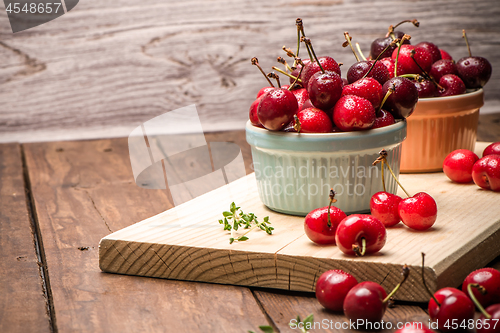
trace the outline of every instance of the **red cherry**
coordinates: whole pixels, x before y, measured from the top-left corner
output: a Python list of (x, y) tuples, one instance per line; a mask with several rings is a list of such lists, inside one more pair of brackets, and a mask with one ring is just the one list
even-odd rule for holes
[(347, 73), (347, 79), (350, 84), (364, 77), (366, 73), (368, 73), (367, 77), (372, 77), (378, 81), (382, 85), (388, 80), (390, 79), (390, 75), (386, 66), (378, 61), (376, 62), (372, 60), (368, 60), (364, 61), (360, 61), (352, 65), (349, 69)]
[[(300, 78), (302, 82), (302, 86), (306, 88), (308, 87), (308, 83), (311, 77), (316, 73), (321, 71), (321, 69), (316, 61), (312, 62), (309, 62), (309, 64), (306, 64), (301, 74)], [(324, 57), (319, 57), (318, 59), (324, 71), (331, 71), (336, 72), (340, 77), (341, 73), (340, 67), (338, 64), (333, 58), (326, 56)]]
[(435, 97), (437, 94), (437, 88), (435, 84), (432, 81), (424, 79), (422, 79), (414, 81), (415, 87), (417, 88), (418, 94), (418, 98), (426, 98)]
[(459, 325), (463, 323), (468, 324), (469, 320), (473, 320), (475, 309), (473, 303), (466, 294), (459, 290), (454, 288), (442, 288), (435, 293), (434, 296), (441, 305), (437, 305), (433, 298), (430, 299), (428, 306), (428, 312), (431, 319), (437, 323), (438, 329), (445, 332), (457, 330), (461, 326), (453, 327), (454, 323)]
[(328, 270), (321, 275), (316, 283), (315, 290), (316, 297), (320, 304), (330, 310), (339, 312), (343, 310), (344, 299), (349, 291), (359, 283), (352, 275), (341, 270)]
[(298, 110), (298, 104), (297, 100), (292, 92), (286, 89), (276, 88), (270, 91), (269, 91), (263, 95), (257, 109), (258, 118), (264, 127), (270, 130), (280, 130), (291, 120), (293, 116)]
[(472, 175), (474, 183), (480, 187), (485, 189), (489, 189), (495, 191), (500, 191), (500, 155), (488, 155), (478, 160), (474, 165), (472, 171)]
[(468, 183), (472, 182), (472, 169), (475, 162), (479, 159), (477, 155), (471, 151), (464, 149), (459, 149), (450, 153), (445, 159), (443, 163), (443, 171), (449, 179), (455, 182), (460, 183)]
[(418, 93), (417, 89), (412, 81), (404, 77), (394, 77), (386, 82), (383, 86), (383, 94), (386, 95), (389, 89), (394, 89), (394, 91), (387, 99), (384, 104), (384, 108), (390, 112), (391, 112), (395, 119), (404, 119), (412, 114), (418, 101)]
[(334, 107), (339, 98), (341, 97), (343, 84), (340, 75), (332, 71), (327, 71), (323, 72), (319, 71), (314, 74), (309, 80), (307, 89), (311, 101), (314, 106), (323, 110), (328, 110)]
[[(398, 64), (398, 75), (407, 74), (421, 74), (422, 71), (415, 62), (416, 61), (424, 71), (428, 72), (432, 65), (432, 55), (426, 50), (421, 47), (419, 47), (407, 44), (402, 45), (399, 53)], [(395, 61), (398, 55), (398, 49), (393, 50), (392, 57)], [(412, 50), (416, 51), (415, 52), (414, 57), (415, 61), (412, 59), (411, 54)], [(401, 66), (403, 73), (399, 73), (399, 63)]]
[(476, 324), (477, 329), (477, 333), (500, 333), (500, 303), (489, 306), (485, 310), (491, 318), (486, 319), (483, 313)]
[(328, 133), (332, 131), (332, 123), (329, 116), (323, 111), (317, 108), (313, 107), (299, 111), (297, 114), (300, 124), (300, 132), (305, 133)]
[(358, 80), (352, 83), (343, 87), (342, 92), (342, 96), (349, 95), (354, 95), (365, 98), (370, 101), (375, 109), (379, 108), (382, 100), (384, 96), (382, 90), (382, 85), (378, 81), (371, 77), (367, 77)]
[(485, 148), (483, 152), (482, 157), (493, 154), (500, 155), (500, 142), (496, 142), (489, 145)]
[(379, 128), (394, 124), (395, 120), (393, 116), (390, 112), (389, 112), (382, 109), (379, 111), (379, 115), (376, 118), (374, 123), (372, 127), (372, 129), (377, 128)]
[(263, 127), (261, 123), (258, 118), (257, 111), (258, 106), (262, 95), (256, 99), (251, 105), (249, 111), (249, 118), (252, 125), (259, 127)]
[(382, 249), (386, 242), (387, 235), (385, 227), (380, 220), (373, 216), (361, 214), (352, 214), (342, 220), (337, 228), (336, 239), (336, 244), (343, 253), (350, 255), (360, 255), (376, 253)]
[(336, 126), (343, 131), (349, 131), (362, 130), (371, 128), (375, 120), (376, 116), (375, 110), (370, 102), (364, 98), (352, 95), (347, 95), (340, 98), (333, 110), (333, 120)]
[(488, 306), (500, 301), (500, 272), (493, 268), (484, 268), (473, 271), (469, 274), (465, 279), (462, 285), (462, 291), (468, 295), (467, 286), (472, 283), (476, 283), (482, 286), (487, 291), (484, 295), (475, 288), (472, 288), (474, 295), (480, 304), (484, 307), (488, 307)]
[(429, 229), (435, 222), (437, 218), (437, 206), (435, 200), (428, 194), (424, 192), (419, 192), (413, 196), (402, 200), (399, 204), (399, 215), (403, 223), (410, 228), (421, 231)]
[(383, 302), (387, 295), (386, 290), (377, 283), (370, 281), (366, 281), (358, 284), (349, 291), (345, 298), (343, 307), (345, 316), (352, 321), (360, 321), (373, 323), (376, 322), (380, 322), (384, 315), (387, 308), (387, 302)]
[(431, 54), (431, 63), (435, 63), (437, 61), (441, 60), (442, 58), (439, 48), (434, 44), (429, 42), (421, 42), (417, 44), (416, 43), (416, 47), (420, 47), (424, 49), (429, 53)]
[(442, 59), (453, 60), (452, 56), (447, 52), (441, 49), (440, 50), (440, 51)]
[(442, 76), (443, 76), (447, 74), (452, 74), (457, 75), (458, 73), (456, 65), (453, 60), (446, 59), (442, 59), (432, 64), (429, 74), (430, 74), (438, 83)]
[[(380, 62), (385, 65), (388, 70), (390, 78), (393, 78), (395, 73), (395, 60), (390, 57), (386, 57), (379, 60), (379, 62)], [(403, 73), (403, 68), (402, 68), (400, 63), (398, 63), (398, 73)]]
[(298, 110), (302, 110), (308, 107), (311, 107), (312, 107), (312, 104), (309, 106), (310, 102), (308, 104), (309, 99), (309, 95), (307, 91), (307, 89), (303, 88), (298, 88), (300, 89), (296, 89), (292, 90), (292, 92), (296, 98), (299, 106)]
[(371, 215), (379, 219), (383, 223), (385, 227), (390, 227), (395, 225), (400, 222), (399, 209), (399, 203), (401, 202), (402, 198), (396, 195), (383, 191), (375, 193), (371, 198), (370, 205)]
[[(301, 64), (296, 64), (295, 68), (291, 73), (292, 76), (297, 77), (300, 73), (302, 66)], [(304, 66), (308, 65), (310, 63), (310, 59), (302, 59), (302, 64), (303, 62)], [(290, 78), (290, 84), (294, 83), (295, 81), (295, 79), (291, 78)], [(302, 86), (301, 82), (300, 84), (297, 80), (296, 85)]]
[(466, 92), (466, 88), (461, 78), (453, 74), (447, 74), (443, 75), (439, 81), (439, 85), (445, 89), (441, 90), (438, 90), (438, 96), (442, 97), (447, 96), (451, 96), (463, 94)]
[(270, 87), (264, 87), (260, 89), (256, 97), (257, 98), (261, 97), (262, 96), (266, 93), (276, 88)]
[(335, 193), (332, 189), (330, 192), (330, 202), (329, 206), (313, 210), (307, 215), (304, 221), (304, 228), (306, 234), (310, 240), (318, 244), (335, 244), (336, 240), (335, 237), (337, 228), (339, 224), (347, 215), (337, 207), (330, 205), (337, 201), (334, 199)]

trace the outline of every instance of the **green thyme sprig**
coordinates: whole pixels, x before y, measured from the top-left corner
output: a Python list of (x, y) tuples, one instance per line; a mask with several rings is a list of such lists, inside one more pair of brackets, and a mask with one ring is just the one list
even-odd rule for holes
[[(235, 241), (244, 241), (248, 240), (247, 234), (256, 228), (259, 228), (264, 231), (268, 234), (271, 235), (274, 228), (270, 226), (269, 218), (268, 216), (263, 219), (263, 222), (259, 222), (256, 217), (254, 213), (245, 214), (240, 208), (236, 206), (233, 201), (230, 206), (230, 211), (223, 211), (223, 219), (219, 220), (219, 223), (224, 225), (224, 230), (231, 231), (231, 235), (229, 241), (231, 245)], [(235, 231), (238, 231), (239, 228), (248, 229), (245, 233), (235, 238)]]

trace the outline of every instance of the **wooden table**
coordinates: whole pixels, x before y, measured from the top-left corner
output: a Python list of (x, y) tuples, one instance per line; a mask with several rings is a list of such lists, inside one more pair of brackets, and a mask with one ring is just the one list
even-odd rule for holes
[[(126, 138), (115, 139), (17, 144), (0, 144), (0, 332), (237, 332), (258, 331), (258, 325), (273, 325), (278, 332), (295, 332), (287, 326), (291, 319), (299, 315), (303, 318), (313, 312), (316, 321), (328, 320), (341, 321), (344, 316), (324, 310), (315, 299), (313, 294), (148, 278), (101, 273), (98, 266), (98, 244), (100, 239), (108, 234), (161, 212), (174, 206), (164, 190), (146, 190), (135, 185), (131, 171)], [(427, 320), (424, 304), (399, 303), (387, 311), (384, 320), (398, 322), (416, 319)], [(207, 133), (207, 141), (233, 141), (241, 147), (248, 172), (251, 160), (250, 152), (242, 131)], [(500, 140), (500, 114), (481, 116), (478, 139), (484, 141)], [(500, 269), (500, 258), (491, 264)], [(341, 331), (334, 328), (320, 331), (330, 332)]]

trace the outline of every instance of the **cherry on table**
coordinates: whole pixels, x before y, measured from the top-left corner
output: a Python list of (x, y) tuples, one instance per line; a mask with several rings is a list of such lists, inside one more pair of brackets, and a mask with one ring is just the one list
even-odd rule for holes
[[(454, 331), (453, 327), (453, 323), (457, 323), (459, 325), (462, 323), (467, 323), (474, 318), (475, 309), (473, 303), (467, 295), (461, 291), (455, 288), (446, 287), (437, 291), (430, 300), (428, 304), (428, 312), (431, 320), (437, 322), (438, 329), (444, 332)], [(437, 300), (439, 304), (437, 304), (435, 300)]]
[(500, 155), (500, 142), (496, 142), (487, 146), (484, 150), (482, 154), (482, 157), (489, 155), (494, 155), (492, 154)]
[(401, 220), (409, 228), (421, 231), (426, 230), (433, 226), (437, 218), (437, 205), (434, 199), (428, 194), (424, 192), (419, 192), (413, 196), (401, 200), (398, 207)]
[(472, 177), (475, 184), (482, 188), (491, 190), (496, 191), (500, 191), (500, 155), (496, 155), (488, 155), (478, 160), (474, 165), (472, 171)]
[(316, 283), (315, 292), (316, 297), (320, 304), (329, 310), (339, 312), (343, 310), (344, 299), (349, 291), (358, 284), (358, 280), (350, 274), (338, 269), (336, 270), (328, 270), (321, 275)]
[(341, 221), (337, 228), (336, 238), (336, 244), (344, 254), (362, 256), (366, 254), (372, 254), (380, 251), (386, 243), (387, 236), (386, 229), (382, 222), (374, 216), (362, 214), (352, 214)]
[(381, 191), (374, 194), (371, 198), (370, 203), (370, 207), (371, 215), (379, 219), (383, 223), (385, 227), (390, 227), (395, 225), (399, 223), (401, 219), (399, 215), (399, 204), (402, 199), (400, 196), (384, 191)]
[(336, 202), (334, 190), (330, 190), (329, 196), (330, 202), (328, 206), (322, 208), (318, 208), (308, 213), (304, 221), (304, 229), (307, 236), (310, 240), (318, 244), (335, 244), (336, 240), (336, 231), (339, 224), (347, 215), (340, 209), (332, 205), (332, 203)]
[(448, 178), (453, 181), (459, 183), (469, 183), (473, 181), (472, 176), (472, 170), (475, 163), (479, 158), (475, 153), (469, 150), (465, 149), (459, 149), (450, 153), (445, 159), (443, 163), (443, 171)]
[(477, 329), (477, 333), (500, 333), (500, 303), (494, 304), (486, 308), (485, 311), (488, 314), (488, 318), (482, 313), (476, 325)]
[(487, 307), (495, 303), (500, 302), (500, 271), (489, 267), (476, 270), (470, 273), (465, 279), (462, 285), (462, 291), (468, 295), (468, 284), (477, 284), (483, 287), (486, 293), (482, 293), (477, 289), (473, 289), (472, 291), (477, 300), (483, 307)]

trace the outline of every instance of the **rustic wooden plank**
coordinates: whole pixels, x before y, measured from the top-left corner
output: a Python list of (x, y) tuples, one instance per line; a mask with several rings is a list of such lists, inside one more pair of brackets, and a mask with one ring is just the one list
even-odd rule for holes
[[(293, 329), (288, 325), (297, 321), (293, 321), (298, 315), (303, 319), (311, 313), (314, 315), (314, 331), (329, 332), (356, 332), (356, 326), (350, 326), (349, 320), (341, 313), (337, 313), (327, 310), (320, 305), (313, 295), (302, 293), (286, 294), (278, 292), (273, 292), (259, 290), (255, 290), (254, 293), (261, 303), (264, 309), (272, 319), (274, 326), (278, 328), (281, 333), (290, 332), (297, 332), (297, 328)], [(413, 305), (403, 305), (399, 304), (393, 308), (388, 308), (382, 320), (386, 323), (383, 330), (377, 330), (377, 332), (394, 332), (398, 324), (403, 325), (408, 322), (417, 321), (428, 322), (428, 317), (425, 312), (420, 307)], [(382, 285), (387, 289), (393, 288), (390, 286)], [(394, 329), (387, 329), (391, 327)]]
[[(427, 252), (426, 272), (429, 285), (433, 288), (458, 285), (470, 271), (485, 265), (500, 253), (500, 224), (496, 193), (482, 190), (473, 184), (460, 186), (460, 190), (441, 173), (401, 175), (400, 180), (410, 192), (427, 192), (434, 197), (439, 207), (438, 219), (434, 227), (426, 232), (415, 232), (403, 226), (388, 229), (388, 240), (380, 254), (359, 258), (347, 257), (335, 246), (316, 246), (304, 234), (302, 217), (289, 216), (271, 211), (263, 205), (258, 196), (254, 175), (250, 175), (151, 218), (107, 236), (101, 240), (99, 261), (101, 269), (109, 272), (187, 280), (267, 287), (301, 291), (312, 291), (319, 274), (327, 269), (340, 268), (350, 272), (361, 280), (382, 280), (389, 271), (388, 282), (396, 282), (398, 273), (404, 263), (418, 269), (421, 262), (420, 252)], [(275, 229), (274, 235), (270, 236), (261, 231), (250, 234), (251, 241), (231, 244), (227, 241), (229, 236), (216, 222), (233, 199), (245, 210), (253, 212), (261, 218), (268, 215)], [(419, 276), (411, 275), (409, 283), (404, 285), (397, 297), (402, 300), (423, 301), (428, 298)], [(476, 206), (486, 204), (492, 207), (492, 212), (477, 211)], [(148, 265), (161, 252), (162, 261), (154, 260), (160, 267)], [(471, 222), (476, 226), (471, 229)]]
[(48, 304), (44, 294), (35, 246), (27, 204), (23, 175), (22, 157), (19, 144), (0, 144), (0, 281), (0, 332), (51, 332), (51, 327), (48, 314)]
[(498, 112), (500, 108), (500, 70), (500, 59), (497, 55), (500, 27), (498, 23), (500, 4), (497, 0), (457, 0), (452, 3), (446, 0), (408, 2), (390, 1), (290, 1), (285, 4), (261, 0), (249, 2), (222, 0), (207, 2), (195, 0), (177, 2), (156, 0), (140, 3), (129, 0), (120, 0), (110, 3), (94, 0), (81, 1), (72, 11), (58, 19), (30, 30), (12, 35), (5, 11), (0, 12), (1, 54), (3, 61), (0, 71), (2, 110), (0, 117), (0, 141), (52, 141), (61, 139), (124, 136), (141, 123), (165, 112), (194, 103), (198, 107), (204, 128), (208, 130), (243, 128), (249, 107), (257, 92), (266, 82), (248, 60), (256, 55), (266, 70), (270, 70), (283, 44), (295, 47), (295, 18), (300, 15), (304, 20), (307, 34), (313, 39), (318, 55), (329, 54), (344, 64), (343, 72), (354, 60), (350, 50), (341, 47), (344, 31), (348, 30), (366, 53), (372, 40), (385, 34), (387, 27), (401, 20), (416, 17), (422, 22), (419, 29), (407, 26), (403, 29), (414, 37), (412, 42), (429, 40), (446, 49), (457, 59), (467, 54), (460, 30), (467, 29), (474, 53), (489, 58), (494, 68), (492, 77), (485, 89), (486, 103), (483, 109)]
[(126, 139), (111, 140), (28, 144), (24, 146), (27, 164), (51, 282), (56, 326), (59, 332), (83, 331), (88, 332), (151, 332), (166, 331), (189, 332), (234, 332), (234, 325), (244, 331), (267, 323), (265, 316), (248, 288), (134, 277), (103, 273), (99, 270), (97, 245), (102, 236), (172, 207), (164, 190), (146, 190), (135, 185), (131, 172)]

